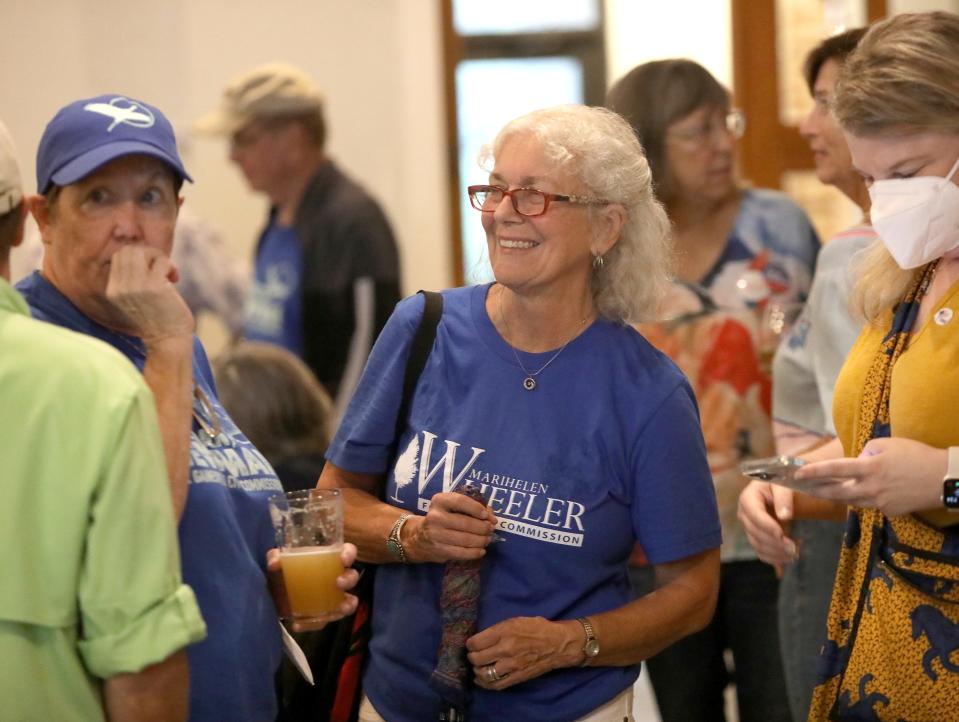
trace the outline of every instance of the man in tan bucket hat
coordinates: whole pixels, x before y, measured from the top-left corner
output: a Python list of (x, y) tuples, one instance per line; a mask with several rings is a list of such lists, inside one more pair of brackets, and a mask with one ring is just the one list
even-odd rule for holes
[(362, 187), (345, 175), (327, 155), (323, 96), (312, 79), (300, 69), (284, 63), (267, 63), (244, 74), (227, 85), (218, 108), (196, 122), (199, 131), (230, 137), (230, 159), (239, 166), (251, 188), (267, 195), (272, 203), (268, 220), (258, 239), (244, 333), (245, 338), (270, 342), (287, 348), (303, 358), (335, 399), (338, 416), (345, 408), (374, 341), (399, 298), (399, 262), (397, 246), (384, 212)]

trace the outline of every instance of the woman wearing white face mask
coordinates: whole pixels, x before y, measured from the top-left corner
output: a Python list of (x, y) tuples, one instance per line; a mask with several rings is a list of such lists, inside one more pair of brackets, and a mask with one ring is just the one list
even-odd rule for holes
[(959, 705), (959, 666), (953, 662), (959, 624), (959, 519), (959, 431), (954, 415), (959, 403), (959, 71), (959, 15), (942, 12), (897, 16), (874, 26), (847, 61), (837, 89), (834, 111), (846, 134), (853, 161), (870, 186), (872, 222), (880, 237), (863, 261), (853, 299), (867, 322), (837, 381), (833, 411), (839, 440), (805, 456), (808, 463), (796, 473), (796, 483), (817, 500), (785, 488), (753, 483), (741, 497), (740, 516), (760, 557), (774, 564), (789, 561), (797, 551), (782, 525), (793, 516), (837, 514), (851, 505), (829, 618), (828, 640), (820, 659), (820, 683), (814, 694), (809, 719), (954, 719)]

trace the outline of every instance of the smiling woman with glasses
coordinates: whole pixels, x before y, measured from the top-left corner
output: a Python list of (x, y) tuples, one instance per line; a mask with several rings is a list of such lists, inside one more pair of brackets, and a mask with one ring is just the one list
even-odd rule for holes
[[(745, 132), (745, 117), (730, 105), (729, 92), (703, 67), (687, 59), (672, 59), (640, 64), (610, 89), (606, 104), (629, 120), (648, 155), (656, 190), (672, 222), (672, 237), (678, 256), (678, 285), (660, 312), (670, 322), (646, 327), (643, 331), (689, 375), (698, 399), (723, 524), (722, 571), (719, 606), (725, 610), (704, 633), (690, 636), (649, 661), (651, 678), (664, 722), (723, 718), (723, 691), (732, 678), (723, 652), (732, 651), (740, 713), (745, 718), (787, 722), (789, 718), (777, 639), (777, 581), (772, 569), (757, 559), (736, 516), (737, 500), (742, 484), (738, 466), (744, 459), (772, 455), (769, 360), (780, 328), (765, 332), (766, 310), (794, 307), (807, 293), (820, 243), (804, 212), (780, 192), (742, 187), (735, 177), (736, 142)], [(649, 589), (648, 572), (638, 567), (633, 574), (638, 594)], [(709, 313), (689, 313), (703, 305)]]
[[(437, 720), (441, 706), (453, 701), (464, 719), (631, 720), (632, 688), (642, 660), (705, 624), (712, 612), (718, 577), (719, 520), (693, 395), (684, 377), (629, 324), (652, 318), (668, 282), (670, 255), (666, 214), (653, 195), (650, 169), (630, 125), (609, 110), (572, 105), (537, 111), (508, 123), (483, 155), (488, 182), (468, 188), (469, 198), (484, 229), (495, 283), (443, 291), (443, 311), (427, 361), (392, 451), (407, 357), (425, 308), (419, 296), (402, 301), (384, 329), (330, 449), (320, 485), (346, 487), (346, 537), (358, 545), (361, 558), (378, 564), (361, 722)], [(442, 610), (461, 608), (442, 581), (449, 562), (466, 565), (478, 574), (478, 618), (465, 622), (459, 646), (441, 645)], [(632, 601), (627, 576), (628, 556), (640, 538), (657, 575), (658, 594)], [(462, 479), (477, 484), (487, 503), (453, 492)]]

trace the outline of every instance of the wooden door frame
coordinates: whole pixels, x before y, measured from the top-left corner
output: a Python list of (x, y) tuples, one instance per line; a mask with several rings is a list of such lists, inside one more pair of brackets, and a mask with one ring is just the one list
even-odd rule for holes
[[(748, 130), (740, 143), (740, 166), (743, 177), (758, 187), (780, 188), (783, 173), (788, 170), (802, 170), (815, 168), (807, 143), (802, 139), (794, 126), (783, 125), (780, 119), (778, 106), (779, 86), (777, 70), (775, 0), (731, 0), (734, 91), (734, 103), (746, 113)], [(871, 23), (884, 17), (887, 11), (886, 0), (866, 0), (867, 17)]]

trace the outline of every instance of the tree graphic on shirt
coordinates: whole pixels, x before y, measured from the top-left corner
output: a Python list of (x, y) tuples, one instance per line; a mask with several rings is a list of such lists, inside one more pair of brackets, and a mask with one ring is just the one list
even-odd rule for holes
[(411, 483), (416, 475), (418, 467), (419, 444), (417, 435), (414, 435), (404, 452), (398, 457), (394, 469), (394, 476), (395, 490), (391, 498), (398, 503), (402, 504), (402, 500), (398, 496), (399, 490)]

